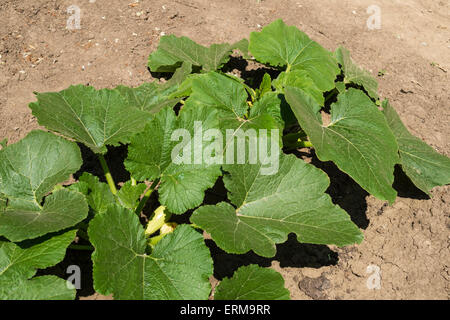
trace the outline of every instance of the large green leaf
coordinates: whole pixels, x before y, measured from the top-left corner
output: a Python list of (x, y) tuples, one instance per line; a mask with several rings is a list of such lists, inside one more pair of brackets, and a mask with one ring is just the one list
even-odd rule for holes
[(131, 211), (122, 207), (113, 205), (104, 213), (98, 215), (92, 220), (88, 231), (90, 239), (95, 248), (93, 255), (93, 266), (94, 286), (96, 291), (104, 295), (113, 294), (115, 299), (207, 299), (211, 289), (208, 279), (213, 270), (212, 260), (203, 239), (202, 235), (189, 226), (185, 225), (178, 226), (173, 233), (167, 235), (155, 246), (150, 256), (146, 254), (146, 240), (143, 228), (137, 216)]
[(79, 169), (82, 163), (80, 151), (76, 144), (44, 131), (33, 131), (22, 140), (0, 151), (0, 192), (7, 201), (6, 206), (0, 207), (0, 234), (12, 241), (18, 241), (34, 238), (50, 232), (58, 231), (72, 226), (84, 219), (87, 215), (88, 209), (84, 196), (80, 193), (64, 189), (58, 190), (46, 197), (43, 206), (41, 203), (45, 195), (52, 191), (55, 185), (68, 179), (70, 175)]
[(362, 86), (372, 98), (377, 99), (379, 98), (378, 93), (378, 82), (372, 76), (368, 71), (362, 69), (352, 61), (350, 53), (345, 47), (340, 47), (336, 50), (335, 55), (338, 61), (341, 65), (343, 69), (344, 73), (344, 83), (353, 83)]
[(284, 279), (279, 273), (272, 269), (259, 267), (258, 265), (251, 265), (241, 267), (235, 272), (232, 278), (224, 278), (217, 287), (214, 296), (215, 300), (290, 300), (290, 293), (284, 286)]
[[(204, 142), (200, 130), (196, 131), (196, 125), (201, 126), (203, 131), (218, 128), (218, 122), (216, 110), (203, 106), (197, 108), (183, 109), (178, 117), (169, 107), (160, 111), (146, 127), (144, 131), (133, 138), (128, 150), (128, 157), (125, 161), (125, 166), (137, 180), (154, 180), (160, 177), (161, 183), (158, 190), (161, 203), (174, 213), (182, 213), (201, 204), (206, 189), (212, 187), (220, 174), (220, 164), (207, 164), (202, 161), (203, 151), (210, 143)], [(182, 163), (173, 160), (180, 160), (178, 156), (187, 144), (192, 147), (183, 155), (190, 160)], [(172, 160), (172, 154), (176, 148), (180, 149)], [(187, 134), (189, 136), (177, 136), (177, 133)], [(185, 132), (175, 131), (179, 129)], [(183, 141), (178, 141), (182, 137)]]
[[(266, 114), (271, 116), (278, 124), (279, 129), (284, 129), (284, 123), (281, 112), (281, 100), (279, 96), (279, 93), (275, 92), (266, 92), (260, 99), (255, 102), (253, 106), (250, 110), (249, 119), (255, 118), (262, 115)], [(267, 128), (273, 128), (272, 124)]]
[(154, 82), (144, 84), (136, 88), (132, 88), (120, 85), (121, 86), (115, 87), (126, 100), (129, 106), (137, 107), (138, 109), (152, 113), (156, 113), (165, 107), (174, 107), (181, 100), (182, 94), (178, 93), (180, 86), (190, 73), (193, 67), (188, 63), (184, 63), (181, 67), (177, 69), (172, 78), (163, 84), (158, 84)]
[(240, 83), (224, 75), (214, 72), (209, 73), (193, 78), (192, 83), (192, 92), (189, 98), (186, 102), (186, 106), (206, 106), (210, 108), (216, 108), (224, 114), (232, 113), (237, 117), (242, 117), (246, 114), (248, 107), (247, 102), (248, 95), (243, 85)]
[(300, 89), (290, 87), (286, 90), (286, 98), (298, 120), (302, 128), (308, 135), (315, 149), (318, 158), (322, 161), (333, 161), (343, 171), (353, 178), (363, 188), (378, 198), (392, 203), (396, 197), (396, 192), (392, 187), (394, 179), (394, 167), (398, 160), (398, 148), (396, 140), (383, 115), (372, 101), (362, 91), (351, 88), (338, 96), (338, 101), (331, 106), (331, 123), (324, 125), (319, 112), (320, 106)]
[(383, 103), (383, 112), (387, 119), (389, 125), (396, 137), (399, 147), (400, 162), (403, 170), (415, 185), (424, 192), (430, 195), (430, 190), (434, 187), (450, 184), (450, 159), (447, 157), (436, 152), (435, 150), (420, 139), (411, 134), (402, 122), (394, 108), (390, 106), (389, 102), (386, 99)]
[(4, 242), (0, 241), (0, 300), (20, 300), (38, 299), (42, 300), (55, 299), (75, 299), (75, 289), (68, 289), (66, 285), (66, 281), (55, 276), (43, 276), (31, 278), (36, 274), (37, 269), (44, 269), (54, 265), (61, 261), (65, 255), (66, 249), (74, 239), (76, 234), (76, 229), (62, 234), (53, 236), (45, 239), (37, 239), (33, 241), (21, 243), (20, 246), (10, 242)]
[(88, 203), (94, 212), (104, 212), (110, 204), (115, 202), (117, 200), (111, 192), (109, 187), (107, 183), (100, 182), (99, 178), (89, 173), (85, 172), (79, 178), (79, 182), (71, 186), (68, 188), (77, 187), (78, 184), (86, 186), (85, 190), (81, 191), (86, 197)]
[(138, 207), (140, 197), (144, 192), (147, 188), (146, 184), (140, 183), (133, 185), (131, 181), (127, 181), (121, 188), (118, 192), (117, 195), (120, 204), (123, 206), (132, 210), (134, 210)]
[(306, 34), (302, 32), (294, 26), (288, 26), (280, 19), (265, 27), (260, 32), (252, 32), (250, 36), (249, 50), (259, 62), (267, 63), (273, 66), (287, 67), (287, 70), (306, 70), (321, 91), (327, 91), (334, 88), (334, 82), (339, 72), (339, 68), (337, 62), (331, 53), (309, 38)]
[(164, 88), (157, 84), (153, 82), (149, 83), (145, 83), (140, 86), (136, 88), (132, 88), (125, 86), (119, 86), (115, 88), (129, 101), (131, 105), (135, 106), (141, 110), (146, 111), (152, 113), (157, 113), (163, 108), (167, 106), (172, 107), (176, 105), (180, 100), (180, 98), (170, 98), (170, 95), (175, 92), (177, 88), (176, 86)]
[(135, 107), (119, 89), (105, 89), (97, 90), (92, 87), (77, 85), (59, 92), (37, 93), (37, 102), (29, 104), (33, 114), (38, 120), (39, 124), (44, 126), (50, 130), (55, 131), (84, 144), (97, 153), (106, 153), (106, 145), (117, 145), (121, 143), (128, 143), (132, 135), (142, 130), (151, 115), (147, 112), (142, 111)]
[(203, 46), (186, 37), (176, 37), (175, 34), (161, 37), (157, 50), (149, 56), (148, 65), (151, 71), (156, 72), (172, 72), (184, 62), (188, 62), (194, 66), (201, 67), (206, 71), (213, 71), (218, 69), (228, 61), (233, 49), (237, 47), (241, 50), (245, 50), (245, 42), (241, 42), (231, 45), (227, 43), (219, 44), (213, 44), (209, 47)]
[(224, 177), (225, 185), (229, 192), (229, 198), (234, 207), (230, 204), (222, 202), (214, 206), (203, 206), (196, 210), (190, 220), (210, 234), (219, 247), (230, 253), (244, 253), (251, 250), (262, 256), (271, 257), (275, 255), (276, 248), (275, 244), (285, 242), (289, 233), (295, 233), (300, 242), (320, 244), (335, 244), (340, 246), (362, 242), (362, 235), (358, 228), (354, 225), (345, 211), (332, 203), (330, 197), (324, 193), (329, 184), (329, 179), (322, 171), (294, 156), (281, 154), (278, 173), (274, 175), (262, 175), (261, 164), (225, 165), (223, 169), (230, 173)]
[[(259, 143), (263, 134), (267, 137), (267, 141), (272, 143), (269, 147), (275, 148), (277, 152), (282, 144), (281, 137), (284, 126), (280, 108), (281, 100), (278, 93), (272, 92), (267, 92), (254, 103), (253, 107), (249, 110), (247, 102), (248, 95), (244, 84), (237, 79), (231, 76), (222, 75), (215, 72), (211, 72), (197, 77), (192, 81), (192, 92), (184, 107), (184, 110), (194, 110), (201, 107), (205, 107), (218, 111), (218, 127), (222, 133), (223, 141), (221, 149), (221, 163), (245, 163), (245, 158), (250, 156), (250, 148), (258, 153)], [(278, 142), (278, 146), (273, 146), (272, 141), (272, 134)], [(245, 142), (245, 150), (239, 147)], [(258, 160), (254, 156), (252, 159)], [(252, 141), (249, 139), (257, 139)]]
[[(227, 76), (212, 72), (193, 78), (192, 92), (184, 107), (185, 110), (195, 109), (201, 107), (205, 107), (217, 110), (219, 123), (218, 126), (222, 132), (224, 139), (223, 152), (230, 152), (230, 146), (234, 145), (237, 146), (234, 142), (238, 138), (239, 134), (243, 135), (250, 129), (254, 129), (257, 137), (260, 133), (259, 129), (267, 129), (270, 137), (272, 133), (271, 129), (279, 130), (277, 136), (281, 135), (284, 123), (281, 117), (280, 105), (281, 101), (276, 93), (266, 93), (260, 100), (256, 101), (249, 113), (247, 101), (248, 95), (243, 84)], [(236, 154), (243, 151), (241, 149), (233, 153)]]
[[(281, 136), (283, 131), (282, 120), (274, 118), (271, 114), (257, 111), (255, 114), (250, 114), (249, 118), (238, 118), (231, 114), (220, 116), (220, 129), (224, 138), (222, 152), (223, 159), (222, 163), (236, 163), (241, 164), (245, 162), (251, 158), (254, 164), (255, 161), (261, 161), (267, 156), (269, 160), (272, 152), (278, 154), (279, 150), (282, 146), (282, 141)], [(276, 105), (267, 105), (268, 109)], [(267, 152), (263, 151), (262, 147), (266, 148)], [(272, 109), (274, 114), (278, 111)], [(261, 111), (265, 106), (261, 106)]]
[(307, 71), (303, 70), (295, 70), (287, 73), (285, 72), (280, 73), (280, 74), (276, 80), (274, 80), (273, 84), (277, 91), (284, 93), (284, 87), (296, 87), (304, 91), (309, 94), (314, 98), (316, 102), (323, 106), (324, 102), (324, 98), (322, 90), (319, 89), (314, 82), (310, 77)]
[(0, 211), (1, 213), (3, 209), (6, 208), (7, 202), (7, 200), (5, 196), (1, 194), (0, 195)]
[(233, 44), (233, 49), (237, 49), (241, 54), (244, 59), (250, 59), (251, 57), (251, 55), (249, 53), (249, 48), (248, 50), (249, 45), (249, 41), (245, 38)]

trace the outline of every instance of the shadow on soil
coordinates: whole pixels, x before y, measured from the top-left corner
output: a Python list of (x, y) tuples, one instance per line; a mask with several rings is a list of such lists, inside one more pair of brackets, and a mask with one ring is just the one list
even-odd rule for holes
[(416, 187), (410, 179), (408, 178), (399, 165), (396, 165), (394, 173), (395, 178), (394, 182), (393, 187), (397, 192), (399, 197), (406, 198), (416, 199), (421, 200), (427, 200), (431, 198), (428, 195)]
[(231, 277), (239, 267), (251, 264), (257, 264), (263, 267), (270, 267), (273, 261), (279, 261), (281, 267), (295, 267), (299, 268), (303, 267), (318, 268), (323, 266), (336, 265), (338, 261), (338, 254), (324, 245), (301, 244), (296, 239), (296, 235), (290, 234), (287, 241), (285, 243), (277, 245), (277, 254), (271, 258), (266, 258), (259, 256), (252, 252), (244, 254), (228, 254), (218, 247), (213, 240), (206, 240), (206, 244), (210, 249), (214, 263), (214, 277), (220, 281), (225, 277)]

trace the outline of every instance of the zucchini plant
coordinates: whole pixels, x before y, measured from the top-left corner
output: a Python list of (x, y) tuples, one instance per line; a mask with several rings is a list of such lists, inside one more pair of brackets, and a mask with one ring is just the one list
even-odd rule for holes
[[(170, 76), (170, 80), (145, 83), (135, 88), (120, 86), (113, 89), (96, 89), (89, 86), (75, 85), (59, 92), (36, 93), (36, 100), (29, 105), (39, 124), (49, 131), (34, 130), (18, 143), (7, 145), (4, 140), (0, 154), (0, 299), (74, 299), (77, 291), (67, 286), (66, 281), (53, 275), (36, 275), (38, 271), (54, 265), (76, 249), (92, 249), (94, 291), (120, 299), (207, 299), (212, 295), (217, 299), (289, 299), (281, 274), (255, 265), (238, 268), (233, 277), (224, 279), (212, 293), (209, 278), (214, 274), (213, 262), (202, 232), (208, 233), (218, 247), (229, 253), (242, 254), (251, 251), (263, 257), (275, 257), (277, 244), (284, 243), (292, 232), (299, 242), (343, 246), (361, 243), (363, 234), (343, 209), (333, 203), (326, 191), (330, 183), (326, 173), (296, 156), (292, 151), (301, 148), (312, 148), (320, 161), (331, 161), (370, 194), (392, 204), (398, 195), (393, 187), (394, 168), (397, 164), (419, 189), (428, 194), (433, 187), (450, 183), (450, 160), (408, 132), (397, 113), (387, 100), (380, 101), (377, 81), (353, 62), (347, 49), (341, 47), (331, 53), (295, 27), (278, 20), (234, 44), (214, 44), (206, 48), (185, 37), (162, 36), (157, 50), (149, 56), (148, 66), (152, 72)], [(125, 144), (129, 150), (124, 164), (130, 180), (119, 184), (114, 180), (105, 157), (109, 149)], [(259, 64), (261, 70), (268, 71), (262, 76), (240, 77), (226, 72), (232, 55), (239, 53), (245, 59)], [(79, 171), (83, 163), (79, 144), (84, 145), (97, 155), (105, 177)], [(213, 204), (205, 202), (205, 193), (216, 185), (220, 179), (227, 190), (220, 195), (223, 201)], [(75, 172), (78, 178), (76, 182), (66, 183)], [(186, 217), (181, 224), (179, 215)]]

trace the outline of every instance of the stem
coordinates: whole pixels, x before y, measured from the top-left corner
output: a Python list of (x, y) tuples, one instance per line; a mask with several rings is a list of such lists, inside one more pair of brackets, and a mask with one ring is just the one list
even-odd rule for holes
[(69, 245), (68, 249), (75, 250), (92, 251), (96, 249), (92, 246), (90, 245), (82, 245), (73, 244)]
[(105, 175), (106, 181), (107, 179), (108, 184), (113, 195), (115, 195), (117, 194), (117, 190), (115, 184), (115, 183), (111, 174), (109, 168), (103, 155), (101, 154), (99, 154), (99, 159)]
[(142, 199), (140, 201), (135, 211), (135, 213), (139, 215), (145, 206), (152, 193), (156, 188), (158, 184), (160, 179), (158, 179), (154, 181), (151, 186), (155, 185), (155, 188), (150, 187), (144, 195)]
[(291, 69), (291, 65), (289, 64), (288, 64), (285, 72), (288, 73), (289, 73)]
[(131, 178), (131, 182), (132, 186), (136, 186), (137, 185), (137, 181), (132, 177)]
[(143, 197), (140, 201), (135, 211), (136, 214), (140, 214), (143, 209), (144, 208), (154, 189), (150, 188), (149, 188), (147, 192), (145, 193)]

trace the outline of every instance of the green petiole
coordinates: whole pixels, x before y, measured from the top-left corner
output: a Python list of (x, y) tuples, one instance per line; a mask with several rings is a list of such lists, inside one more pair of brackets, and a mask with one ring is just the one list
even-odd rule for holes
[[(135, 211), (135, 213), (139, 215), (145, 206), (152, 193), (157, 187), (159, 183), (160, 179), (156, 179), (152, 184), (150, 188), (147, 190), (143, 197), (140, 201)], [(154, 189), (153, 186), (153, 185), (155, 185)]]
[(108, 166), (104, 157), (102, 154), (99, 154), (99, 159), (106, 178), (108, 184), (111, 191), (113, 195), (116, 195), (117, 193), (117, 189), (114, 181)]

